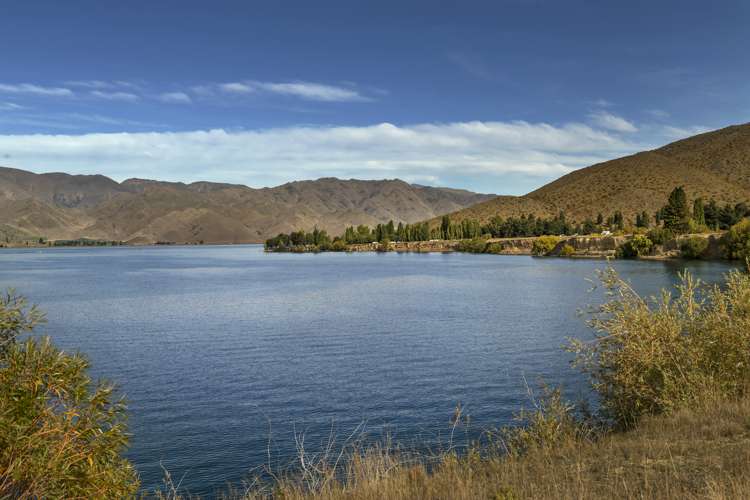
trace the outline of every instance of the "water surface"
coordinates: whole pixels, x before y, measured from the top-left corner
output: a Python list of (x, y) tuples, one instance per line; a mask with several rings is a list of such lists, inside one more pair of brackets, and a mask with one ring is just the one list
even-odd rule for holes
[[(605, 266), (604, 261), (459, 254), (264, 254), (259, 246), (203, 246), (4, 250), (0, 252), (0, 287), (12, 286), (46, 311), (48, 322), (41, 330), (66, 350), (82, 350), (92, 359), (95, 375), (116, 381), (129, 400), (132, 447), (127, 454), (138, 468), (145, 488), (161, 484), (162, 464), (193, 493), (210, 494), (227, 483), (240, 481), (252, 467), (271, 461), (285, 463), (294, 457), (294, 433), (306, 433), (306, 447), (315, 449), (333, 428), (342, 436), (364, 422), (370, 436), (393, 435), (398, 441), (446, 442), (454, 408), (459, 402), (471, 417), (472, 431), (455, 439), (473, 438), (479, 428), (507, 424), (513, 412), (528, 402), (526, 382), (534, 386), (539, 377), (565, 386), (572, 395), (585, 389), (580, 376), (568, 366), (569, 358), (560, 348), (566, 337), (589, 335), (584, 322), (575, 312), (595, 300), (586, 279)], [(617, 261), (616, 268), (641, 292), (650, 294), (673, 284), (684, 263)], [(729, 269), (724, 263), (689, 263), (694, 274), (711, 283)]]

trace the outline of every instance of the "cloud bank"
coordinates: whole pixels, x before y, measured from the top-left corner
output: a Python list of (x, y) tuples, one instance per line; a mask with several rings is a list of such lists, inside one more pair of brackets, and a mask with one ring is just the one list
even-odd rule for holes
[[(474, 121), (442, 124), (422, 124), (401, 126), (385, 123), (368, 126), (294, 127), (249, 131), (206, 130), (185, 132), (103, 133), (79, 135), (0, 135), (0, 164), (38, 171), (63, 171), (73, 173), (102, 173), (120, 181), (131, 176), (187, 182), (201, 180), (241, 183), (257, 187), (277, 185), (287, 181), (331, 176), (377, 179), (398, 177), (411, 182), (461, 186), (481, 191), (520, 194), (530, 186), (539, 185), (575, 169), (641, 149), (643, 145), (630, 142), (608, 131), (577, 123), (555, 126), (543, 123)], [(510, 186), (507, 181), (512, 178), (525, 180)]]

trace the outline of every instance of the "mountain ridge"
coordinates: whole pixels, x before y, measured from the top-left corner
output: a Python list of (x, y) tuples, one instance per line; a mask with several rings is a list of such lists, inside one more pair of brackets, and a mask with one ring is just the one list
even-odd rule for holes
[(74, 175), (57, 172), (38, 174), (14, 168), (0, 167), (0, 239), (36, 238), (67, 239), (88, 238), (143, 243), (166, 241), (185, 243), (244, 243), (259, 242), (278, 233), (317, 226), (332, 233), (342, 232), (347, 225), (384, 223), (389, 220), (413, 222), (468, 206), (493, 196), (453, 189), (412, 185), (398, 179), (366, 180), (327, 178), (291, 182), (271, 188), (252, 188), (244, 185), (203, 181), (188, 183), (132, 178), (119, 183), (103, 175)]

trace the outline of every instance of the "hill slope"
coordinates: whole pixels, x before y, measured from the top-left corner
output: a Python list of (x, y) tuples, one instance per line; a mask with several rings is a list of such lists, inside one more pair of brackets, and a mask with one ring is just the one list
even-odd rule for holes
[(368, 181), (327, 178), (311, 181), (294, 182), (273, 188), (253, 189), (245, 186), (204, 182), (188, 184), (131, 179), (118, 183), (104, 176), (75, 176), (61, 173), (37, 174), (16, 169), (0, 168), (0, 239), (17, 240), (27, 238), (69, 239), (82, 237), (147, 243), (159, 241), (220, 243), (258, 242), (282, 232), (318, 227), (338, 235), (347, 225), (384, 223), (388, 220), (414, 222), (463, 208), (493, 197), (459, 190), (411, 185), (399, 180)]
[(520, 197), (502, 196), (451, 214), (451, 218), (458, 221), (469, 218), (485, 222), (495, 215), (504, 217), (532, 213), (538, 216), (551, 216), (563, 209), (570, 218), (580, 222), (588, 217), (595, 218), (598, 213), (609, 215), (619, 210), (630, 220), (645, 209), (650, 215), (664, 205), (670, 191), (677, 186), (683, 185), (690, 199), (702, 197), (706, 200), (713, 198), (722, 203), (750, 202), (750, 123), (725, 128), (672, 143), (661, 148), (601, 163), (572, 172), (532, 192)]

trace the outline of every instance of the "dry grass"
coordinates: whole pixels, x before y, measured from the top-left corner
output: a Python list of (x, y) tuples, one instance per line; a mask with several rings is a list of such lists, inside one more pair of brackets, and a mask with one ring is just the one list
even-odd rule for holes
[[(351, 455), (340, 477), (331, 474), (331, 469), (321, 469), (320, 480), (314, 488), (303, 476), (287, 477), (265, 487), (254, 485), (245, 491), (227, 492), (223, 498), (240, 499), (281, 498), (286, 500), (455, 499), (590, 499), (611, 498), (634, 499), (650, 498), (709, 499), (729, 499), (750, 498), (750, 399), (736, 401), (722, 400), (706, 402), (699, 407), (681, 410), (670, 416), (650, 417), (628, 432), (606, 434), (594, 441), (572, 436), (551, 446), (536, 448), (518, 456), (497, 454), (483, 455), (473, 452), (461, 458), (448, 454), (431, 467), (389, 450), (374, 448)], [(176, 491), (161, 498), (179, 498)]]
[[(652, 299), (641, 298), (611, 269), (599, 275), (609, 300), (591, 311), (595, 340), (571, 342), (581, 368), (590, 375), (593, 389), (598, 393), (600, 408), (595, 414), (564, 401), (559, 389), (546, 389), (542, 398), (532, 398), (533, 410), (520, 412), (517, 426), (488, 433), (488, 444), (459, 455), (450, 452), (430, 457), (404, 453), (389, 446), (362, 448), (354, 444), (335, 454), (330, 450), (311, 457), (299, 446), (299, 470), (275, 476), (270, 483), (253, 482), (242, 492), (230, 492), (226, 498), (247, 499), (269, 498), (325, 500), (352, 499), (473, 499), (716, 498), (750, 498), (750, 354), (750, 275), (734, 271), (728, 273), (723, 287), (702, 287), (686, 273), (673, 296), (666, 291)], [(460, 422), (463, 416), (457, 411), (455, 422)]]

